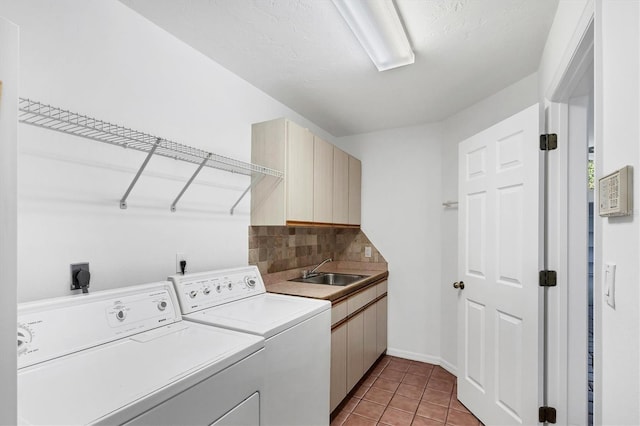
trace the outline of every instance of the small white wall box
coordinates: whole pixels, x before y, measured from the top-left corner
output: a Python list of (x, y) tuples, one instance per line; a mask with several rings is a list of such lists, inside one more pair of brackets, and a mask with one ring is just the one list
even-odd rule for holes
[(624, 216), (630, 216), (633, 212), (633, 171), (632, 166), (626, 166), (606, 176), (599, 179), (599, 214), (601, 217)]

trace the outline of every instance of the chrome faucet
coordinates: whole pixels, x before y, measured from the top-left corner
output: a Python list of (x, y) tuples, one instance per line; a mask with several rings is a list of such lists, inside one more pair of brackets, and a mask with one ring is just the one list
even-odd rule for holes
[(309, 271), (303, 270), (302, 273), (302, 278), (305, 279), (319, 274), (316, 271), (323, 265), (326, 263), (333, 261), (330, 257), (319, 264)]

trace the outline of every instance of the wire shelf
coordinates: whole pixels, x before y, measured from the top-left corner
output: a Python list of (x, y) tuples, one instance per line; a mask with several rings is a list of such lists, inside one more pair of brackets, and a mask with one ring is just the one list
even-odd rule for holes
[[(216, 154), (122, 126), (25, 98), (19, 98), (19, 121), (23, 123), (114, 145), (147, 153), (148, 156), (121, 202), (121, 208), (126, 208), (126, 198), (152, 155), (158, 155), (199, 165), (198, 169), (171, 207), (175, 212), (175, 204), (190, 184), (202, 167), (206, 167), (249, 176), (284, 178), (284, 173), (273, 169), (237, 160)], [(235, 207), (242, 198), (231, 209), (232, 214)]]
[(19, 108), (20, 112), (19, 119), (23, 123), (78, 136), (118, 146), (149, 153), (159, 139), (160, 142), (154, 154), (200, 165), (206, 159), (205, 166), (230, 172), (250, 175), (257, 173), (282, 178), (283, 172), (208, 152), (169, 140), (94, 118), (28, 99), (20, 97)]

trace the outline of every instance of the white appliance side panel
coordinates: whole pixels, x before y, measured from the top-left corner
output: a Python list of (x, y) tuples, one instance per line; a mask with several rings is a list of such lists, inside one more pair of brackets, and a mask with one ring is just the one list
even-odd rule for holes
[(330, 310), (331, 306), (330, 302), (306, 298), (273, 294), (268, 293), (197, 312), (184, 317), (190, 320), (254, 334), (269, 338), (323, 311)]
[(309, 425), (328, 425), (330, 410), (329, 400), (330, 390), (330, 364), (331, 340), (330, 331), (331, 311), (327, 310), (267, 340), (265, 348), (266, 362), (264, 370), (265, 390), (261, 401), (263, 416), (262, 424), (275, 426), (290, 425), (302, 426)]
[[(258, 418), (260, 402), (258, 396), (262, 394), (263, 379), (261, 373), (264, 367), (264, 349), (256, 353), (210, 378), (194, 386), (126, 423), (126, 425), (152, 425), (156, 426), (197, 425), (236, 425), (251, 426), (259, 424)], [(235, 415), (232, 409), (242, 407)], [(251, 397), (247, 406), (242, 403)], [(245, 423), (237, 423), (245, 420), (249, 420)]]
[(25, 424), (87, 424), (96, 422), (101, 419), (111, 423), (121, 423), (198, 382), (226, 368), (263, 347), (263, 339), (255, 336), (188, 322), (182, 322), (171, 325), (19, 370), (18, 375), (18, 414)]

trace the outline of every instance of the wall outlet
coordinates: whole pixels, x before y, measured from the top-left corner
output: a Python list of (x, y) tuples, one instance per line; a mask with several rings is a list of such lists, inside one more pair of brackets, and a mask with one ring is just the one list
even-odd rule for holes
[(71, 283), (70, 290), (84, 290), (89, 287), (90, 273), (89, 262), (83, 263), (70, 264), (71, 279)]
[(176, 273), (180, 273), (182, 272), (181, 265), (180, 266), (181, 261), (187, 261), (187, 255), (184, 253), (180, 253), (179, 251), (176, 255)]
[(372, 250), (371, 246), (365, 246), (365, 252), (364, 256), (367, 258), (373, 257), (372, 256)]

